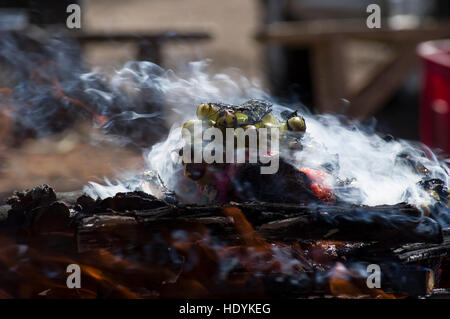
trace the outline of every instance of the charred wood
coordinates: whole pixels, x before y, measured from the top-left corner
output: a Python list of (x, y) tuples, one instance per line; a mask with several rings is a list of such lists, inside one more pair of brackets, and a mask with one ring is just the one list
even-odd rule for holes
[[(254, 230), (266, 240), (288, 242), (306, 239), (321, 239), (360, 242), (382, 242), (396, 245), (406, 243), (416, 243), (439, 244), (444, 241), (440, 225), (429, 217), (420, 217), (420, 212), (411, 206), (404, 204), (377, 207), (310, 205), (254, 202), (246, 203), (232, 203), (220, 206), (171, 205), (143, 192), (120, 193), (113, 197), (102, 200), (94, 200), (84, 195), (77, 198), (78, 193), (56, 193), (47, 184), (33, 189), (22, 192), (17, 192), (7, 201), (11, 208), (5, 214), (6, 209), (3, 205), (0, 214), (0, 224), (6, 224), (10, 227), (17, 226), (35, 231), (47, 231), (45, 224), (50, 224), (51, 231), (66, 230), (74, 221), (78, 223), (78, 236), (83, 236), (103, 225), (102, 215), (131, 217), (135, 220), (134, 227), (141, 233), (163, 229), (173, 229), (203, 225), (221, 238), (234, 242), (239, 241), (239, 234), (235, 231), (232, 219), (223, 212), (230, 207), (237, 208), (250, 223)], [(108, 229), (121, 226), (122, 220), (117, 217)], [(97, 215), (94, 224), (83, 219)], [(435, 248), (429, 247), (435, 250), (443, 249), (440, 245)]]
[[(384, 208), (367, 211), (366, 209), (351, 209), (339, 207), (330, 207), (313, 209), (309, 207), (296, 205), (252, 203), (244, 204), (235, 204), (225, 206), (184, 206), (180, 207), (168, 206), (150, 210), (136, 211), (129, 211), (121, 214), (117, 213), (112, 224), (108, 223), (114, 215), (98, 215), (94, 217), (84, 218), (79, 225), (77, 236), (81, 251), (89, 248), (84, 245), (86, 236), (93, 239), (107, 223), (110, 230), (114, 228), (121, 229), (124, 223), (129, 225), (130, 217), (134, 219), (133, 226), (138, 237), (145, 237), (145, 233), (153, 233), (158, 231), (182, 229), (195, 229), (202, 226), (206, 227), (212, 234), (230, 243), (237, 243), (246, 235), (236, 231), (233, 218), (226, 215), (226, 209), (230, 207), (238, 208), (252, 225), (257, 234), (266, 240), (287, 242), (298, 241), (302, 239), (321, 239), (363, 242), (381, 241), (393, 244), (409, 243), (414, 242), (439, 243), (443, 240), (440, 226), (430, 218), (413, 217), (408, 214), (402, 214), (400, 210), (393, 212)], [(99, 239), (96, 243), (101, 247), (104, 243)]]

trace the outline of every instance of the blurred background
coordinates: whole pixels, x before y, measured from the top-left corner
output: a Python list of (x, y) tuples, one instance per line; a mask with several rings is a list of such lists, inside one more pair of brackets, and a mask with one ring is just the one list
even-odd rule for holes
[[(111, 142), (101, 136), (101, 130), (86, 121), (80, 121), (69, 111), (51, 118), (62, 124), (51, 126), (44, 135), (22, 127), (16, 128), (9, 111), (18, 103), (24, 103), (23, 99), (17, 99), (17, 88), (23, 88), (21, 77), (17, 75), (28, 62), (67, 59), (67, 52), (50, 42), (41, 50), (42, 29), (46, 29), (46, 36), (56, 34), (69, 38), (74, 48), (65, 63), (64, 73), (83, 73), (99, 68), (112, 73), (129, 60), (146, 60), (154, 62), (166, 69), (182, 67), (188, 61), (211, 59), (210, 73), (220, 72), (228, 68), (237, 68), (242, 75), (258, 83), (280, 103), (304, 106), (313, 112), (342, 114), (375, 125), (378, 131), (409, 140), (419, 140), (446, 153), (450, 152), (450, 106), (450, 81), (449, 42), (442, 39), (450, 38), (450, 0), (161, 0), (5, 1), (0, 2), (0, 40), (4, 40), (0, 54), (0, 194), (7, 195), (13, 190), (48, 182), (59, 191), (77, 190), (89, 181), (100, 181), (105, 177), (113, 177), (124, 171), (138, 171), (144, 168), (141, 152), (143, 145), (149, 146), (164, 137), (163, 133), (153, 139), (141, 139), (138, 147)], [(82, 29), (67, 30), (67, 6), (73, 3), (81, 5)], [(366, 24), (368, 4), (378, 4), (381, 10), (381, 29), (369, 29)], [(83, 96), (77, 97), (75, 84), (71, 90), (76, 96), (63, 96), (66, 104), (83, 105)], [(148, 113), (165, 106), (140, 103), (140, 111)], [(133, 130), (128, 127), (118, 127), (114, 133), (126, 135)], [(21, 44), (13, 50), (9, 46), (12, 40)], [(86, 114), (94, 116), (96, 111), (84, 107)], [(164, 123), (159, 129), (164, 133), (171, 123)], [(42, 89), (32, 81), (27, 87)], [(76, 79), (66, 79), (65, 84), (73, 83)], [(33, 71), (28, 70), (27, 77), (32, 78)], [(48, 105), (52, 100), (38, 101)], [(63, 93), (56, 87), (60, 99)], [(29, 95), (27, 102), (34, 99)]]

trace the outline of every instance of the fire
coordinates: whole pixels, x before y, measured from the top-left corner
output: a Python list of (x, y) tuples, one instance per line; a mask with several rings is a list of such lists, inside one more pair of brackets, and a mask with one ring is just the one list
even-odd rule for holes
[(247, 246), (258, 247), (263, 249), (267, 249), (270, 245), (259, 236), (255, 231), (252, 226), (248, 221), (243, 214), (238, 208), (234, 207), (225, 207), (224, 210), (224, 214), (233, 220), (234, 225), (242, 236), (244, 241)]
[(292, 256), (303, 256), (303, 251), (296, 245), (291, 246), (279, 243), (271, 244), (266, 241), (258, 235), (252, 226), (239, 209), (235, 207), (228, 207), (224, 209), (224, 214), (233, 220), (234, 226), (242, 237), (243, 245), (225, 247), (219, 254), (224, 258), (238, 258), (245, 269), (252, 273), (257, 273), (259, 272), (267, 274), (271, 273), (292, 272), (304, 269), (303, 261), (297, 260), (291, 260)]
[[(298, 244), (270, 243), (262, 238), (240, 210), (235, 207), (225, 207), (223, 211), (224, 216), (229, 219), (238, 232), (240, 244), (234, 245), (219, 243), (212, 237), (205, 225), (186, 225), (171, 230), (149, 235), (149, 240), (144, 244), (134, 247), (131, 243), (122, 247), (97, 248), (81, 253), (74, 251), (71, 245), (73, 238), (71, 233), (55, 233), (38, 237), (22, 238), (21, 241), (7, 237), (0, 237), (0, 297), (9, 298), (129, 298), (133, 299), (144, 298), (268, 297), (267, 288), (265, 278), (281, 278), (286, 275), (289, 281), (294, 283), (302, 278), (312, 280), (316, 273), (326, 279), (321, 293), (328, 294), (341, 298), (376, 298), (391, 299), (405, 297), (387, 293), (380, 289), (371, 289), (367, 287), (365, 275), (356, 269), (349, 268), (331, 258), (320, 257), (333, 255), (328, 251), (346, 244), (341, 242), (315, 241), (310, 248)], [(81, 289), (68, 289), (66, 285), (67, 274), (66, 269), (69, 264), (78, 264), (82, 271)]]
[(13, 90), (10, 88), (0, 88), (0, 94), (8, 95), (12, 95), (13, 94)]
[[(226, 227), (235, 227), (238, 237), (222, 241), (212, 237), (207, 226), (184, 221), (154, 234), (138, 234), (146, 239), (137, 243), (130, 239), (128, 234), (120, 234), (127, 243), (122, 247), (95, 248), (77, 253), (73, 232), (35, 236), (23, 232), (0, 238), (0, 297), (18, 297), (115, 298), (201, 297), (240, 296), (267, 296), (267, 289), (264, 285), (264, 278), (286, 276), (294, 283), (301, 278), (311, 278), (317, 273), (326, 274), (326, 293), (339, 297), (398, 298), (379, 289), (367, 289), (364, 276), (338, 262), (332, 250), (346, 243), (317, 241), (289, 244), (265, 241), (243, 213), (237, 207), (226, 207), (218, 218), (227, 219)], [(244, 77), (238, 82), (224, 74), (210, 75), (205, 69), (205, 62), (190, 63), (189, 75), (185, 77), (165, 70), (149, 62), (129, 62), (111, 79), (91, 82), (83, 69), (51, 55), (34, 61), (25, 55), (31, 64), (16, 88), (0, 88), (0, 95), (17, 97), (34, 127), (42, 125), (39, 113), (68, 104), (90, 114), (97, 125), (105, 129), (119, 113), (134, 113), (125, 120), (143, 118), (138, 112), (145, 112), (160, 100), (164, 101), (164, 110), (176, 109), (178, 121), (184, 120), (193, 104), (212, 100), (235, 104), (250, 98), (272, 99), (267, 93)], [(448, 185), (449, 173), (435, 157), (424, 158), (416, 148), (403, 141), (386, 141), (357, 125), (343, 125), (336, 116), (328, 115), (312, 115), (306, 112), (304, 122), (286, 122), (309, 127), (302, 138), (301, 150), (295, 151), (295, 172), (300, 171), (309, 178), (311, 189), (318, 198), (327, 202), (342, 198), (347, 203), (369, 205), (395, 204), (405, 200), (412, 204), (429, 204), (429, 195), (416, 184), (424, 177), (397, 160), (404, 153), (426, 166), (431, 177), (441, 179)], [(177, 191), (174, 178), (178, 168), (169, 158), (179, 139), (174, 134), (165, 142), (154, 146), (148, 156), (149, 168), (155, 170), (169, 190)], [(226, 193), (235, 175), (235, 167), (229, 166), (226, 171), (216, 176), (220, 202), (227, 202)], [(67, 267), (70, 263), (80, 265), (83, 276), (81, 289), (71, 290), (66, 287)], [(353, 184), (360, 192), (349, 194), (335, 185), (333, 178), (357, 181)], [(7, 133), (10, 119), (0, 113), (0, 142)], [(78, 99), (76, 94), (94, 90), (102, 99), (98, 105), (86, 95)], [(274, 112), (286, 111), (286, 107), (274, 104)], [(58, 51), (58, 57), (71, 56), (62, 49)], [(23, 53), (19, 49), (12, 44), (11, 52)], [(321, 167), (329, 168), (330, 174), (320, 171)], [(166, 120), (155, 115), (155, 123)], [(37, 162), (31, 155), (27, 160)], [(271, 155), (287, 156), (283, 154), (267, 153)], [(117, 89), (126, 86), (127, 90)]]
[[(247, 290), (248, 281), (253, 274), (286, 273), (302, 270), (301, 262), (292, 260), (295, 253), (300, 254), (298, 248), (279, 245), (271, 245), (258, 236), (251, 225), (238, 209), (228, 208), (224, 210), (225, 216), (232, 218), (243, 239), (243, 244), (239, 246), (224, 246), (216, 247), (205, 228), (196, 228), (189, 231), (175, 231), (169, 236), (154, 240), (148, 243), (150, 250), (161, 255), (161, 261), (157, 258), (133, 257), (139, 251), (114, 249), (97, 249), (81, 254), (66, 249), (62, 251), (39, 247), (42, 240), (44, 247), (48, 246), (44, 237), (39, 240), (33, 237), (29, 244), (20, 244), (15, 240), (5, 237), (0, 238), (0, 283), (3, 290), (0, 295), (6, 297), (34, 298), (38, 297), (91, 298), (107, 297), (128, 298), (183, 297), (202, 297), (221, 296), (223, 289), (235, 289), (248, 296), (264, 296), (264, 289), (261, 285), (257, 290)], [(65, 280), (67, 276), (66, 267), (71, 264), (78, 264), (82, 271), (82, 289), (67, 289)], [(222, 267), (236, 261), (246, 271), (233, 274), (229, 273)], [(215, 286), (213, 278), (227, 280), (220, 286)], [(50, 238), (47, 240), (63, 242), (62, 239)], [(171, 255), (176, 259), (163, 261)], [(62, 234), (52, 234), (59, 238)]]
[[(0, 238), (1, 247), (0, 252), (0, 274), (2, 274), (0, 296), (15, 298), (55, 297), (60, 298), (88, 298), (111, 297), (139, 299), (141, 295), (132, 289), (135, 285), (136, 279), (130, 272), (136, 272), (144, 279), (150, 276), (154, 280), (162, 280), (170, 275), (163, 270), (157, 272), (142, 265), (125, 260), (102, 249), (97, 250), (85, 255), (78, 255), (70, 253), (62, 254), (44, 253), (30, 246), (20, 245), (7, 238)], [(78, 289), (69, 289), (66, 285), (66, 267), (71, 264), (78, 264), (82, 271), (82, 286)]]
[(329, 287), (332, 295), (342, 298), (363, 298), (386, 299), (393, 299), (402, 298), (391, 294), (385, 293), (383, 290), (374, 288), (374, 289), (368, 288), (365, 281), (365, 278), (360, 278), (356, 275), (351, 273), (343, 264), (337, 263), (335, 267), (332, 270), (329, 282)]
[(97, 114), (85, 104), (82, 102), (76, 99), (67, 96), (62, 90), (59, 84), (56, 80), (53, 80), (53, 85), (56, 91), (58, 97), (82, 108), (92, 115), (92, 116), (96, 122), (100, 127), (104, 126), (108, 121), (108, 119), (106, 116)]
[(326, 173), (321, 171), (308, 168), (301, 168), (300, 171), (305, 174), (310, 178), (312, 182), (310, 186), (313, 191), (318, 198), (325, 201), (330, 201), (334, 200), (333, 188), (331, 184), (332, 176)]

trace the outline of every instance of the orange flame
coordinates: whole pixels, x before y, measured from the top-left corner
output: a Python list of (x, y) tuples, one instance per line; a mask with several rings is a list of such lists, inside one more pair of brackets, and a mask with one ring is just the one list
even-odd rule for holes
[(0, 94), (11, 95), (13, 94), (13, 90), (10, 88), (4, 87), (6, 88), (0, 88)]
[[(235, 207), (226, 207), (223, 211), (233, 222), (241, 237), (243, 244), (238, 246), (213, 247), (209, 237), (209, 232), (205, 226), (188, 226), (183, 236), (161, 235), (170, 250), (176, 251), (181, 261), (174, 268), (151, 258), (150, 265), (140, 259), (132, 260), (133, 253), (126, 250), (129, 255), (101, 248), (82, 253), (77, 253), (66, 248), (62, 250), (48, 250), (48, 243), (40, 244), (42, 238), (34, 242), (35, 237), (31, 241), (34, 246), (19, 244), (13, 239), (0, 237), (0, 298), (20, 297), (25, 298), (41, 297), (46, 298), (154, 298), (158, 297), (201, 298), (214, 296), (214, 284), (211, 279), (215, 276), (222, 262), (228, 258), (239, 263), (239, 271), (234, 275), (226, 278), (227, 284), (244, 297), (254, 296), (263, 297), (265, 292), (263, 282), (257, 282), (256, 291), (247, 292), (248, 281), (252, 274), (260, 274), (283, 273), (287, 264), (295, 260), (299, 262), (287, 271), (294, 274), (305, 270), (306, 259), (300, 246), (277, 243), (269, 243), (259, 236), (241, 211)], [(394, 298), (399, 297), (377, 289), (368, 289), (364, 281), (340, 263), (333, 268), (329, 281), (329, 289), (332, 294), (341, 298)], [(82, 289), (67, 289), (65, 281), (67, 277), (66, 268), (70, 264), (78, 264), (82, 270)], [(287, 252), (288, 260), (276, 255), (273, 250)], [(339, 242), (322, 242), (319, 246), (339, 245)], [(71, 233), (64, 233), (64, 240), (71, 241)], [(48, 241), (59, 242), (53, 236)], [(251, 277), (253, 288), (255, 278)]]
[(300, 171), (305, 174), (310, 178), (312, 182), (311, 184), (311, 188), (317, 197), (322, 200), (326, 201), (330, 201), (334, 200), (333, 188), (331, 182), (332, 176), (326, 173), (321, 171), (308, 168), (301, 168)]
[(256, 233), (256, 232), (240, 210), (235, 207), (224, 207), (224, 213), (227, 217), (232, 218), (233, 222), (239, 234), (241, 234), (244, 241), (247, 246), (251, 246), (263, 248), (268, 248), (269, 244)]
[[(329, 280), (329, 287), (332, 294), (340, 298), (364, 298), (387, 299), (395, 299), (399, 298), (393, 294), (389, 294), (380, 289), (372, 289), (368, 288), (365, 284), (365, 280), (360, 279), (359, 282), (342, 263), (337, 263), (333, 271)], [(364, 282), (360, 282), (361, 280)]]
[(71, 103), (81, 107), (91, 114), (98, 125), (103, 126), (107, 123), (108, 119), (106, 116), (97, 114), (85, 104), (82, 102), (76, 99), (67, 96), (62, 90), (58, 82), (55, 80), (53, 84), (59, 97), (66, 100)]

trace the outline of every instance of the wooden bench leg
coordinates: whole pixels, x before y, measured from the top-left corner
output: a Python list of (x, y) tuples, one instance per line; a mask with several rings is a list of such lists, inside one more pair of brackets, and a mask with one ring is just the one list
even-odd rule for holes
[(312, 67), (314, 88), (315, 102), (316, 108), (319, 113), (341, 113), (342, 103), (341, 99), (347, 96), (347, 88), (345, 76), (345, 59), (343, 49), (345, 42), (341, 37), (329, 38), (329, 41), (321, 41), (315, 44), (312, 49)]
[(418, 60), (414, 46), (410, 45), (406, 45), (399, 49), (395, 58), (377, 73), (369, 83), (362, 90), (349, 99), (351, 103), (347, 114), (352, 117), (362, 120), (372, 115), (382, 107), (401, 85), (408, 74), (417, 63)]
[(161, 47), (159, 43), (156, 41), (140, 40), (138, 44), (138, 57), (137, 55), (138, 60), (143, 61), (148, 61), (161, 65), (162, 61)]

